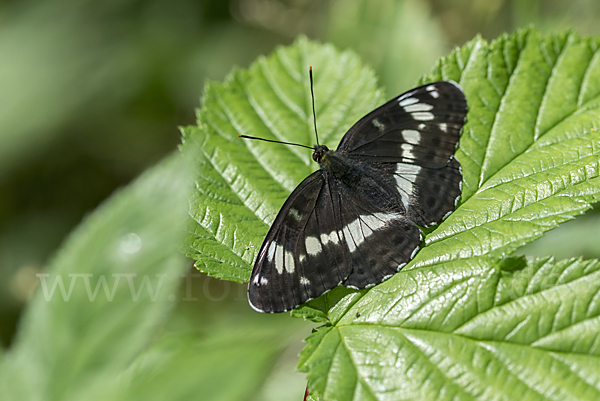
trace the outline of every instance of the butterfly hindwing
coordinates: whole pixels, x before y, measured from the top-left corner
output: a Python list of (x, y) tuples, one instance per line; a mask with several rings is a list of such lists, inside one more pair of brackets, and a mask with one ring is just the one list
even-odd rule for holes
[(365, 181), (373, 180), (379, 191), (373, 191), (371, 187), (360, 191), (351, 191), (340, 181), (338, 190), (341, 195), (339, 230), (350, 251), (351, 273), (343, 282), (343, 286), (361, 289), (377, 284), (400, 270), (414, 255), (419, 248), (422, 240), (421, 231), (405, 217), (401, 206), (394, 202), (385, 202), (395, 197), (388, 185), (365, 171)]
[(444, 167), (454, 153), (465, 118), (467, 110), (465, 97), (459, 86), (452, 82), (441, 81), (421, 86), (394, 98), (365, 116), (348, 131), (339, 144), (337, 151), (348, 155), (376, 162), (403, 162), (428, 167)]
[(406, 210), (406, 217), (414, 223), (426, 227), (443, 220), (448, 214), (454, 210), (461, 194), (462, 184), (462, 175), (460, 165), (452, 155), (447, 165), (437, 168), (425, 167), (414, 164), (402, 163), (387, 163), (382, 165), (382, 170), (393, 175), (397, 190), (400, 196), (400, 200)]

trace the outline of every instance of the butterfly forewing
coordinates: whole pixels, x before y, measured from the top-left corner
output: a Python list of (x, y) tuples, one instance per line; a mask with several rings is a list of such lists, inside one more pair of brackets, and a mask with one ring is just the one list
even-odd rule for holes
[(249, 302), (255, 310), (266, 312), (280, 312), (290, 310), (302, 303), (318, 296), (341, 283), (350, 273), (349, 251), (342, 237), (338, 236), (339, 220), (339, 211), (335, 207), (339, 202), (339, 195), (331, 191), (326, 172), (317, 171), (302, 182), (293, 192), (287, 200), (276, 218), (261, 248), (250, 279), (249, 288)]
[(437, 82), (418, 87), (388, 102), (365, 116), (348, 131), (341, 141), (337, 150), (351, 157), (359, 157), (376, 162), (402, 162), (430, 167), (441, 167), (446, 165), (454, 153), (465, 118), (467, 110), (466, 100), (462, 91), (457, 84), (450, 82)]
[(352, 158), (374, 163), (381, 163), (382, 170), (393, 176), (408, 218), (414, 223), (423, 226), (429, 226), (439, 222), (454, 210), (461, 193), (462, 175), (459, 162), (453, 156), (467, 112), (466, 99), (461, 89), (456, 83), (443, 81), (424, 85), (407, 92), (381, 106), (364, 117), (351, 128), (341, 141), (338, 150)]

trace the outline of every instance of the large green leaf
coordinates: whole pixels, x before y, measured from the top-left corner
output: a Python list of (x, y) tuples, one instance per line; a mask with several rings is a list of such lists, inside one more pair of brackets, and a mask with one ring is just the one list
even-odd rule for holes
[(465, 183), (462, 200), (456, 211), (425, 238), (426, 245), (406, 269), (370, 291), (346, 294), (333, 308), (325, 309), (316, 301), (299, 311), (298, 315), (318, 315), (328, 323), (309, 338), (299, 367), (308, 373), (312, 392), (326, 399), (558, 399), (596, 399), (600, 394), (600, 352), (597, 341), (600, 330), (600, 266), (598, 262), (538, 260), (529, 262), (503, 257), (557, 225), (587, 210), (599, 195), (600, 136), (596, 130), (600, 122), (597, 39), (581, 39), (572, 34), (545, 38), (535, 31), (525, 31), (490, 43), (477, 39), (440, 62), (428, 80), (453, 79), (462, 83), (471, 109), (457, 155), (462, 163)]
[(306, 340), (308, 344), (301, 356), (300, 370), (308, 371), (311, 390), (327, 399), (453, 400), (458, 399), (502, 400), (531, 400), (548, 399), (590, 400), (600, 398), (600, 348), (598, 342), (600, 327), (600, 262), (594, 261), (569, 260), (558, 262), (548, 259), (531, 261), (523, 270), (508, 273), (488, 258), (478, 258), (466, 263), (448, 262), (437, 266), (408, 271), (376, 287), (352, 306), (334, 326), (324, 326)]
[[(422, 82), (451, 78), (463, 86), (470, 109), (457, 153), (464, 175), (463, 197), (455, 213), (427, 233), (424, 247), (401, 273), (367, 291), (337, 289), (299, 309), (294, 313), (326, 324), (308, 339), (299, 368), (308, 372), (312, 396), (327, 399), (596, 399), (600, 388), (597, 336), (600, 311), (597, 300), (599, 289), (598, 262), (506, 259), (518, 248), (586, 210), (600, 198), (600, 74), (599, 39), (567, 34), (547, 37), (532, 29), (487, 42), (478, 38), (444, 58)], [(192, 210), (195, 223), (191, 228), (189, 255), (197, 259), (199, 268), (219, 277), (240, 281), (247, 280), (253, 259), (276, 212), (295, 185), (315, 168), (305, 150), (261, 143), (240, 142), (235, 136), (241, 133), (311, 144), (310, 98), (306, 75), (308, 47), (316, 71), (325, 71), (315, 88), (319, 121), (325, 141), (334, 144), (351, 123), (380, 101), (373, 87), (372, 75), (352, 57), (303, 40), (254, 64), (248, 71), (235, 71), (225, 84), (208, 84), (198, 127), (186, 129), (186, 141), (200, 144), (203, 150), (198, 159), (202, 169)], [(328, 51), (327, 63), (319, 64)], [(338, 56), (353, 60), (341, 63)]]
[(510, 36), (505, 36), (490, 44), (478, 38), (440, 62), (434, 72), (427, 80), (453, 79), (461, 83), (466, 93), (470, 109), (457, 154), (463, 168), (464, 182), (462, 201), (457, 210), (426, 239), (427, 246), (418, 255), (411, 267), (435, 264), (441, 260), (453, 260), (483, 255), (505, 255), (540, 236), (546, 231), (590, 208), (590, 203), (600, 200), (599, 158), (600, 94), (600, 65), (596, 50), (600, 42), (598, 38), (581, 39), (572, 34), (544, 38), (537, 31), (526, 31)]

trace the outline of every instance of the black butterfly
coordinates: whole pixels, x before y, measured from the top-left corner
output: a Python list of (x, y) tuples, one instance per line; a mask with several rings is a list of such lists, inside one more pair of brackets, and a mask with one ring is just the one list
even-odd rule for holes
[(360, 289), (378, 284), (398, 271), (415, 256), (422, 242), (421, 225), (426, 227), (441, 221), (454, 210), (461, 193), (462, 176), (460, 164), (453, 156), (467, 112), (466, 98), (457, 83), (440, 81), (418, 87), (391, 100), (362, 118), (343, 137), (335, 152), (322, 145), (315, 145), (313, 158), (321, 168), (302, 181), (285, 202), (262, 244), (250, 278), (248, 294), (250, 304), (255, 310), (263, 312), (280, 312), (287, 311), (339, 285)]

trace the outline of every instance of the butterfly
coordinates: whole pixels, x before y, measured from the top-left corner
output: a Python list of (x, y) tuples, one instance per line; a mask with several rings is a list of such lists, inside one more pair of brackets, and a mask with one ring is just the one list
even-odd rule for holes
[(248, 297), (251, 308), (261, 312), (281, 312), (288, 311), (340, 285), (361, 290), (380, 283), (395, 274), (413, 258), (420, 248), (423, 237), (420, 227), (427, 227), (439, 223), (454, 210), (461, 194), (462, 184), (461, 166), (454, 155), (467, 112), (466, 98), (460, 86), (453, 81), (439, 81), (415, 88), (389, 101), (360, 119), (343, 137), (335, 151), (321, 144), (314, 145), (312, 158), (321, 167), (302, 181), (287, 199), (276, 217), (259, 251), (249, 280)]

